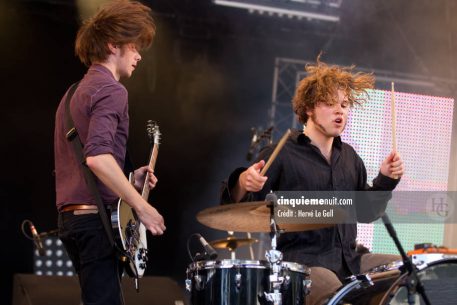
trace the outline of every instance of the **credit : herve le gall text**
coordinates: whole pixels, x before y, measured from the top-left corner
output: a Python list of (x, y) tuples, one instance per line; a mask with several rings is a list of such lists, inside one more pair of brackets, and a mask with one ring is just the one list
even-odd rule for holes
[(334, 210), (332, 209), (324, 210), (307, 210), (305, 211), (300, 209), (296, 210), (292, 210), (286, 209), (287, 210), (278, 209), (276, 212), (276, 216), (280, 218), (318, 218), (322, 217), (326, 218), (330, 218), (334, 217)]

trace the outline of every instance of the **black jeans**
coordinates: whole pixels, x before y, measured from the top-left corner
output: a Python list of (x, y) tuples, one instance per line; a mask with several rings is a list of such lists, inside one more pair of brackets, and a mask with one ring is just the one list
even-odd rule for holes
[(101, 221), (99, 214), (74, 215), (73, 211), (60, 213), (58, 219), (59, 233), (59, 237), (62, 241), (73, 263), (75, 270), (79, 277), (82, 301), (84, 305), (123, 305), (123, 300), (120, 279), (122, 272), (119, 259), (117, 257), (115, 251), (109, 242)]

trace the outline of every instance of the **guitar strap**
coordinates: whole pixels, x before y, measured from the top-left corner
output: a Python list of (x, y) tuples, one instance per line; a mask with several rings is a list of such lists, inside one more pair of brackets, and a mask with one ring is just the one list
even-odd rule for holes
[(82, 166), (83, 172), (87, 186), (91, 191), (97, 205), (99, 214), (110, 244), (114, 248), (116, 245), (114, 239), (110, 221), (107, 214), (106, 209), (96, 185), (95, 176), (86, 164), (82, 149), (83, 146), (80, 139), (70, 112), (70, 102), (73, 95), (75, 91), (79, 84), (79, 82), (72, 84), (67, 94), (67, 97), (65, 102), (66, 112), (65, 118), (67, 134), (66, 135), (67, 140), (73, 144), (74, 151), (75, 151), (77, 160)]

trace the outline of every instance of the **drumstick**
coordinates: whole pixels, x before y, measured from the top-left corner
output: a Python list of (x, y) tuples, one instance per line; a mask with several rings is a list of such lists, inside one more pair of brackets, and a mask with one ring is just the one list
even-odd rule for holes
[(277, 156), (282, 148), (285, 144), (291, 133), (291, 131), (289, 128), (282, 137), (281, 139), (274, 150), (272, 154), (265, 165), (262, 169), (260, 173), (263, 177), (269, 168), (274, 160)]
[(397, 151), (396, 130), (396, 118), (395, 101), (395, 97), (394, 82), (392, 82), (391, 85), (391, 110), (392, 130), (392, 147), (394, 151)]
[[(394, 82), (392, 82), (391, 85), (391, 110), (392, 130), (392, 148), (395, 153), (397, 150), (396, 128), (396, 118), (395, 99), (395, 95)], [(398, 176), (394, 176), (393, 178), (398, 180)]]

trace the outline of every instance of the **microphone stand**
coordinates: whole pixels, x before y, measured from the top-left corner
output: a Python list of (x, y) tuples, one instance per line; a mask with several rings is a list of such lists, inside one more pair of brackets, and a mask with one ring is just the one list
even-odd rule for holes
[(417, 291), (424, 301), (426, 305), (431, 305), (430, 301), (425, 291), (425, 288), (419, 278), (417, 274), (416, 267), (412, 263), (411, 259), (407, 256), (398, 238), (395, 230), (387, 214), (384, 213), (381, 218), (389, 234), (393, 240), (402, 258), (403, 262), (403, 267), (408, 273), (406, 285), (407, 285), (408, 297), (408, 304), (412, 305), (415, 304), (415, 299), (414, 301), (413, 296)]

